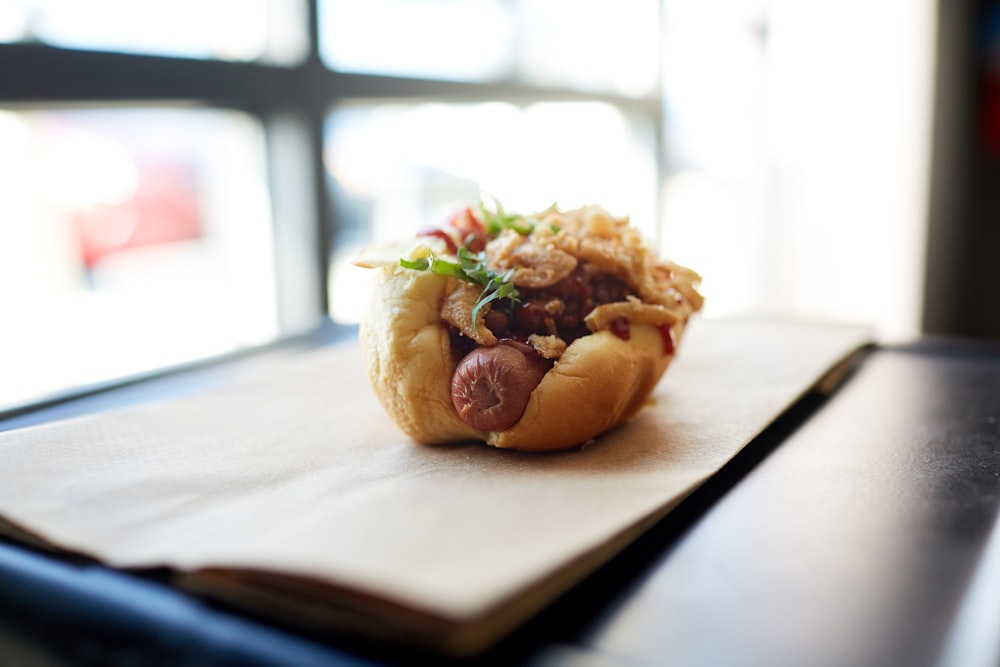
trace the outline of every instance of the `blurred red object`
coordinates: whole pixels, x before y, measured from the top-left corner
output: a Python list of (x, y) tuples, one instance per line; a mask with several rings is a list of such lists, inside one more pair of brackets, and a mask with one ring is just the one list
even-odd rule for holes
[(111, 255), (132, 249), (197, 239), (203, 235), (195, 168), (190, 163), (157, 161), (139, 165), (140, 176), (135, 193), (126, 201), (114, 204), (104, 203), (75, 210), (71, 215), (71, 223), (76, 231), (81, 257), (85, 266), (89, 270)]

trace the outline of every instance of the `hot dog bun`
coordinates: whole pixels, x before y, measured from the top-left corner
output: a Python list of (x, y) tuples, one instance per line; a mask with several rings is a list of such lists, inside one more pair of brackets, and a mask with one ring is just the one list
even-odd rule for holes
[(389, 415), (408, 436), (422, 443), (441, 443), (483, 438), (482, 434), (466, 424), (459, 418), (452, 405), (450, 382), (456, 363), (450, 349), (450, 337), (440, 318), (440, 305), (449, 282), (447, 278), (428, 272), (417, 272), (390, 265), (380, 269), (371, 294), (371, 300), (360, 326), (359, 337), (374, 391)]
[[(397, 260), (448, 251), (434, 240), (372, 248), (356, 263), (379, 270), (360, 330), (360, 339), (373, 389), (386, 410), (403, 432), (420, 443), (437, 443), (480, 440), (497, 447), (539, 452), (564, 449), (588, 442), (634, 415), (644, 404), (672, 360), (690, 314), (702, 305), (692, 286), (698, 275), (677, 265), (660, 263), (641, 245), (642, 256), (637, 257), (636, 235), (625, 231), (619, 219), (616, 233), (630, 235), (618, 249), (624, 269), (591, 248), (569, 252), (577, 263), (606, 263), (602, 269), (619, 276), (629, 276), (629, 299), (594, 308), (586, 323), (595, 331), (574, 338), (565, 345), (530, 395), (523, 413), (512, 425), (496, 431), (478, 430), (458, 416), (452, 393), (452, 379), (463, 353), (456, 347), (469, 347), (468, 335), (476, 335), (476, 345), (495, 345), (497, 340), (482, 324), (456, 337), (456, 326), (442, 319), (443, 305), (464, 287), (457, 277), (402, 267)], [(521, 257), (535, 258), (532, 234), (504, 241), (510, 234), (491, 240), (494, 246), (505, 242), (518, 248)], [(603, 227), (607, 221), (603, 210), (564, 213), (586, 221), (581, 226), (585, 236), (589, 215), (596, 214), (604, 237), (618, 243)], [(545, 260), (532, 264), (528, 282), (549, 269)], [(560, 217), (559, 234), (576, 231), (568, 218)], [(560, 252), (577, 248), (573, 238), (559, 241)], [(626, 320), (624, 331), (612, 332), (611, 322)], [(551, 229), (539, 245), (553, 244)], [(486, 255), (508, 257), (491, 246)], [(652, 293), (669, 289), (669, 299)]]
[(504, 431), (485, 434), (484, 439), (493, 446), (530, 451), (548, 451), (568, 448), (584, 443), (613, 428), (636, 413), (643, 405), (667, 368), (674, 355), (664, 354), (661, 334), (653, 327), (645, 325), (632, 328), (630, 340), (624, 341), (605, 330), (576, 340), (531, 394), (527, 408), (518, 423)]

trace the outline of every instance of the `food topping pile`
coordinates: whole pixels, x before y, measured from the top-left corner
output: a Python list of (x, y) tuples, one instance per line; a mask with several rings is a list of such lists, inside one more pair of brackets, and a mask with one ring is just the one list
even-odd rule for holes
[(442, 307), (442, 319), (454, 327), (460, 347), (463, 336), (470, 345), (494, 346), (499, 339), (519, 341), (530, 346), (545, 359), (558, 359), (569, 344), (583, 335), (606, 329), (627, 341), (631, 325), (648, 324), (662, 328), (666, 353), (673, 353), (669, 327), (702, 307), (702, 298), (696, 289), (698, 274), (673, 262), (659, 259), (625, 217), (615, 217), (596, 205), (561, 212), (555, 206), (530, 216), (507, 213), (499, 205), (493, 211), (482, 205), (477, 209), (465, 208), (442, 227), (419, 231), (420, 241), (399, 263), (412, 270), (427, 270), (457, 278)]

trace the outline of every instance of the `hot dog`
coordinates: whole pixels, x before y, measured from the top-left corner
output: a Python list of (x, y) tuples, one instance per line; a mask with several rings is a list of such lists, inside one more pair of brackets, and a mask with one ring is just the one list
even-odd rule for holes
[(422, 230), (410, 241), (371, 245), (354, 263), (378, 270), (371, 299), (360, 326), (360, 338), (374, 391), (390, 416), (408, 436), (422, 443), (440, 443), (478, 439), (498, 447), (535, 451), (566, 449), (589, 441), (634, 415), (644, 404), (674, 356), (690, 316), (702, 307), (698, 273), (655, 255), (625, 217), (615, 217), (596, 205), (562, 212), (556, 206), (531, 215), (508, 214), (498, 205), (495, 210), (466, 208), (440, 228)]

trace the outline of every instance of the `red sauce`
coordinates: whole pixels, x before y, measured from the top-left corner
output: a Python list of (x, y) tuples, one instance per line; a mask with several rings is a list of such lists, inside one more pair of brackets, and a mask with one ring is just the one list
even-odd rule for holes
[(628, 319), (623, 317), (624, 318), (618, 318), (612, 321), (609, 326), (609, 331), (616, 336), (625, 341), (630, 340), (630, 328)]
[(489, 240), (485, 226), (477, 217), (471, 208), (466, 208), (453, 216), (449, 222), (453, 231), (445, 229), (430, 227), (423, 228), (417, 232), (417, 236), (427, 236), (439, 238), (445, 242), (448, 252), (452, 255), (457, 255), (460, 245), (475, 253), (482, 252)]
[(451, 218), (450, 223), (458, 232), (464, 246), (472, 252), (476, 253), (482, 251), (485, 247), (489, 239), (485, 227), (472, 209), (468, 207)]
[(665, 355), (671, 355), (675, 353), (676, 345), (675, 337), (672, 327), (666, 324), (663, 324), (658, 327), (663, 343), (663, 350)]
[(418, 231), (416, 235), (419, 236), (429, 236), (442, 239), (446, 244), (450, 254), (457, 254), (458, 248), (456, 243), (452, 236), (442, 229), (432, 228), (425, 228)]

